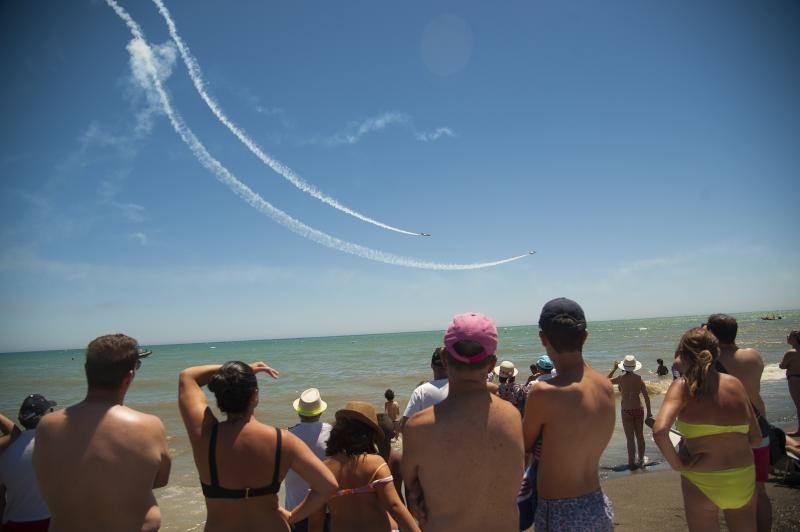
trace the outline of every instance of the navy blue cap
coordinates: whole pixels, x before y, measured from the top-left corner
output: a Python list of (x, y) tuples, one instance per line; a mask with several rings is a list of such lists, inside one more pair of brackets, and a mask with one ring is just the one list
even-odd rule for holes
[(561, 328), (577, 328), (582, 330), (586, 328), (586, 319), (583, 310), (577, 302), (562, 297), (551, 300), (545, 304), (541, 312), (539, 320), (539, 326), (543, 331), (554, 327)]
[(47, 400), (42, 394), (31, 394), (25, 398), (20, 408), (19, 415), (18, 415), (20, 423), (27, 428), (29, 423), (39, 417), (40, 417), (56, 406), (56, 402)]

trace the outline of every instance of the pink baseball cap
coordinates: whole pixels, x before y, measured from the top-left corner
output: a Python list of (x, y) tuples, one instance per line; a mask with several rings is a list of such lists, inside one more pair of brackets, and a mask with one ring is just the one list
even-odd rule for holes
[[(452, 357), (463, 362), (477, 362), (495, 354), (497, 346), (497, 331), (494, 320), (479, 313), (472, 313), (455, 315), (444, 336), (445, 348)], [(484, 348), (483, 353), (470, 357), (465, 357), (457, 353), (453, 347), (455, 343), (466, 340), (477, 342)]]

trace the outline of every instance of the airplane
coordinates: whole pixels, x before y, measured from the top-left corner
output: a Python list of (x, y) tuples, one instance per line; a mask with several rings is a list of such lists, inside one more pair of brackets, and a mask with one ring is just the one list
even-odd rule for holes
[(421, 232), (420, 235), (421, 236), (429, 237), (432, 235), (428, 233)]

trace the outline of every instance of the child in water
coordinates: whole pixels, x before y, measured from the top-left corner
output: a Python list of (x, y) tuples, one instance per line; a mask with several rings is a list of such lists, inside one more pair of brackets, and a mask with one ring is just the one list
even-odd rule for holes
[(400, 416), (400, 411), (398, 402), (394, 400), (395, 395), (392, 389), (386, 389), (384, 396), (386, 400), (384, 407), (386, 415), (396, 424)]
[(656, 372), (656, 374), (660, 377), (668, 375), (670, 371), (664, 364), (663, 359), (658, 358), (660, 359), (657, 359), (658, 366)]

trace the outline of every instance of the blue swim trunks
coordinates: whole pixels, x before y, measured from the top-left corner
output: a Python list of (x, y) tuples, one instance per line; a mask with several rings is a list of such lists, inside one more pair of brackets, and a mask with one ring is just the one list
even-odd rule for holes
[(539, 498), (534, 527), (536, 532), (608, 531), (613, 531), (614, 527), (613, 508), (611, 502), (604, 494), (600, 488), (594, 492), (579, 497), (567, 499), (545, 499)]

